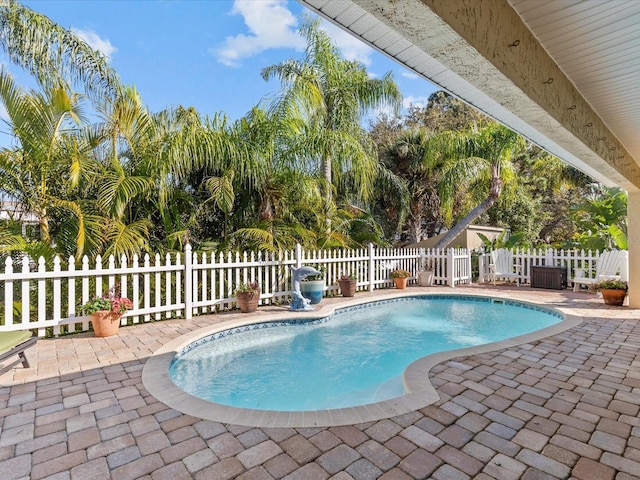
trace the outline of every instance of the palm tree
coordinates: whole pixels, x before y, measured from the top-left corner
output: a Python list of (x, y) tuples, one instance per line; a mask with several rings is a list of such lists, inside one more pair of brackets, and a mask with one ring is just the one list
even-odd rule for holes
[[(190, 240), (191, 230), (195, 225), (199, 206), (195, 194), (203, 185), (203, 179), (209, 177), (208, 185), (211, 189), (217, 172), (228, 172), (231, 166), (247, 176), (254, 174), (242, 164), (244, 156), (231, 128), (223, 115), (202, 119), (195, 109), (182, 107), (153, 114), (148, 112), (134, 87), (123, 88), (115, 99), (108, 99), (99, 109), (104, 121), (92, 127), (91, 137), (102, 172), (96, 195), (98, 211), (107, 217), (105, 236), (119, 241), (120, 245), (108, 243), (108, 251), (133, 253), (149, 249), (153, 240), (155, 249), (173, 248)], [(226, 189), (225, 205), (233, 204)]]
[(265, 81), (275, 77), (280, 80), (283, 90), (274, 107), (282, 124), (289, 123), (291, 136), (287, 139), (288, 155), (297, 160), (309, 163), (309, 168), (318, 168), (324, 180), (323, 192), (325, 200), (324, 211), (327, 232), (331, 230), (331, 215), (334, 208), (333, 189), (342, 183), (347, 173), (357, 179), (360, 198), (367, 199), (372, 195), (377, 166), (374, 144), (360, 125), (365, 114), (378, 107), (400, 108), (401, 95), (389, 72), (380, 79), (371, 79), (362, 63), (342, 59), (338, 50), (326, 33), (319, 28), (319, 21), (307, 21), (301, 26), (300, 32), (307, 40), (305, 55), (302, 61), (290, 60), (263, 69), (262, 74)]
[(303, 211), (320, 212), (318, 179), (305, 170), (303, 164), (291, 161), (291, 157), (286, 155), (284, 139), (290, 138), (287, 130), (291, 125), (280, 123), (281, 117), (255, 106), (249, 113), (235, 124), (235, 137), (244, 150), (242, 160), (231, 163), (224, 175), (206, 180), (209, 186), (214, 186), (212, 201), (230, 210), (233, 191), (234, 209), (233, 218), (234, 234), (224, 238), (237, 246), (273, 250), (293, 247), (295, 243), (312, 244), (318, 236), (313, 227), (315, 222), (309, 222), (309, 216), (303, 215)]
[(52, 22), (49, 18), (26, 7), (14, 0), (6, 0), (0, 3), (0, 46), (12, 62), (31, 73), (45, 89), (66, 84), (67, 81), (83, 83), (86, 92), (97, 98), (107, 95), (112, 96), (118, 91), (120, 82), (116, 72), (109, 65), (105, 56), (90, 47), (71, 32)]
[(83, 121), (81, 98), (78, 94), (70, 94), (62, 87), (53, 87), (45, 93), (27, 92), (16, 85), (12, 77), (2, 68), (0, 72), (0, 100), (4, 103), (11, 127), (19, 144), (16, 148), (3, 148), (0, 152), (0, 189), (10, 194), (22, 205), (23, 209), (36, 215), (39, 221), (40, 239), (46, 245), (51, 244), (50, 218), (52, 209), (64, 209), (79, 225), (75, 237), (75, 253), (82, 253), (86, 219), (79, 204), (73, 200), (72, 190), (78, 186), (88, 151), (87, 145), (82, 142), (78, 134)]
[[(436, 168), (427, 168), (425, 157), (430, 150), (428, 143), (430, 139), (425, 128), (415, 129), (405, 130), (401, 133), (382, 149), (381, 157), (385, 166), (407, 182), (406, 190), (409, 196), (407, 221), (405, 227), (406, 235), (408, 243), (416, 243), (424, 237), (435, 236), (437, 227), (443, 222), (440, 206), (440, 200), (437, 194)], [(390, 198), (386, 194), (384, 198)]]
[(451, 216), (455, 199), (460, 190), (470, 185), (483, 193), (484, 198), (477, 204), (444, 235), (435, 246), (435, 248), (445, 248), (470, 224), (489, 209), (501, 195), (505, 181), (513, 177), (512, 155), (519, 149), (524, 147), (524, 140), (516, 133), (496, 122), (480, 129), (473, 128), (463, 132), (444, 132), (434, 137), (430, 145), (436, 155), (427, 155), (427, 159), (432, 161), (453, 160), (453, 162), (447, 162), (441, 167), (440, 194), (445, 213)]

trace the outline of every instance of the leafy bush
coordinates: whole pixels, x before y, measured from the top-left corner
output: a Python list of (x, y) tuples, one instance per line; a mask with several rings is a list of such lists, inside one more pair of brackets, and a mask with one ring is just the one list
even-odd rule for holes
[(390, 272), (390, 278), (407, 278), (411, 276), (411, 274), (408, 270), (397, 269)]
[(91, 300), (81, 306), (80, 308), (83, 313), (88, 314), (103, 310), (109, 310), (115, 313), (122, 314), (133, 308), (133, 303), (129, 298), (123, 297), (121, 295), (119, 284), (115, 284), (113, 287), (106, 291), (99, 297), (95, 297)]
[(619, 290), (623, 290), (628, 291), (628, 284), (626, 281), (618, 280), (604, 280), (596, 284), (596, 290), (606, 289)]
[(236, 287), (235, 291), (236, 297), (238, 293), (255, 293), (260, 291), (260, 284), (256, 281), (252, 281), (254, 282), (240, 284)]
[(339, 278), (339, 280), (347, 281), (348, 280), (357, 280), (357, 277), (353, 274), (342, 274)]

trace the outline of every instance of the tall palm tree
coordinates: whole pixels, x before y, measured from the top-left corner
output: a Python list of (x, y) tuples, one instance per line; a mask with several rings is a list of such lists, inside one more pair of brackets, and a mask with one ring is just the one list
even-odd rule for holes
[(71, 192), (79, 183), (88, 150), (78, 134), (84, 118), (80, 95), (70, 94), (62, 87), (53, 87), (44, 93), (33, 91), (28, 92), (16, 85), (12, 77), (4, 69), (0, 69), (0, 99), (6, 108), (9, 121), (19, 145), (15, 148), (3, 148), (0, 152), (0, 189), (12, 195), (25, 210), (36, 215), (39, 221), (41, 242), (51, 244), (50, 218), (52, 209), (61, 208), (76, 219), (79, 226), (75, 240), (77, 254), (82, 252), (85, 231), (83, 227), (86, 220), (78, 203), (74, 201)]
[(263, 69), (262, 75), (265, 80), (278, 78), (282, 85), (282, 94), (273, 106), (284, 123), (289, 122), (291, 127), (288, 132), (292, 134), (288, 139), (288, 154), (297, 160), (308, 162), (311, 167), (319, 168), (325, 183), (323, 189), (325, 201), (324, 210), (327, 231), (331, 230), (331, 213), (334, 207), (333, 189), (341, 184), (346, 173), (352, 174), (357, 179), (360, 197), (368, 199), (372, 193), (377, 166), (374, 144), (360, 125), (365, 114), (378, 107), (390, 107), (397, 111), (401, 101), (401, 95), (389, 72), (380, 79), (371, 79), (361, 62), (344, 60), (327, 34), (319, 28), (319, 21), (306, 21), (299, 30), (307, 42), (304, 58), (300, 61), (292, 59)]
[(484, 198), (476, 205), (443, 236), (434, 247), (445, 248), (469, 225), (492, 206), (502, 193), (505, 180), (513, 177), (512, 154), (525, 146), (524, 140), (516, 133), (496, 122), (480, 129), (473, 128), (463, 132), (444, 132), (434, 137), (430, 144), (435, 154), (426, 156), (429, 161), (441, 162), (442, 158), (454, 161), (441, 166), (440, 194), (445, 212), (451, 215), (454, 202), (460, 189), (470, 185), (480, 188)]
[(436, 167), (426, 168), (425, 157), (429, 151), (428, 143), (430, 139), (425, 128), (415, 128), (409, 130), (405, 130), (384, 147), (381, 152), (381, 158), (385, 166), (406, 181), (409, 199), (407, 211), (407, 222), (405, 226), (406, 235), (408, 243), (416, 243), (423, 237), (435, 236), (437, 227), (443, 222), (440, 207), (440, 200), (437, 194)]
[(120, 82), (116, 72), (109, 65), (104, 55), (93, 49), (71, 32), (56, 24), (47, 17), (28, 8), (13, 0), (6, 0), (0, 3), (0, 46), (12, 62), (31, 73), (46, 89), (63, 84), (69, 81), (82, 83), (87, 93), (98, 98), (104, 95), (114, 96), (119, 88)]

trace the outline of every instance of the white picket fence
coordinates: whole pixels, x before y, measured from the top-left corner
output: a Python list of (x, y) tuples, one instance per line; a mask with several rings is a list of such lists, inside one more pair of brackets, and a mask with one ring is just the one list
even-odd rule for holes
[(40, 337), (89, 330), (89, 319), (78, 310), (81, 305), (119, 282), (122, 296), (132, 299), (133, 309), (123, 316), (123, 324), (153, 321), (170, 318), (186, 318), (235, 308), (234, 290), (240, 284), (258, 280), (261, 286), (260, 304), (288, 303), (291, 292), (291, 268), (307, 265), (325, 268), (325, 295), (336, 295), (338, 290), (337, 279), (344, 274), (354, 274), (358, 280), (358, 291), (391, 287), (389, 272), (394, 269), (405, 269), (413, 273), (409, 283), (415, 283), (418, 270), (425, 261), (434, 266), (434, 284), (452, 286), (471, 282), (471, 254), (465, 249), (434, 250), (414, 249), (377, 249), (372, 245), (365, 249), (306, 250), (301, 248), (277, 253), (264, 252), (216, 254), (193, 252), (187, 244), (184, 254), (145, 256), (142, 260), (136, 256), (130, 259), (124, 256), (117, 260), (111, 255), (104, 266), (100, 257), (92, 267), (87, 257), (83, 258), (78, 269), (72, 256), (64, 266), (58, 257), (49, 270), (42, 257), (36, 264), (26, 255), (16, 265), (10, 257), (6, 259), (4, 273), (0, 273), (0, 299), (5, 298), (0, 313), (0, 331), (34, 329)]
[[(312, 266), (325, 268), (325, 296), (338, 295), (337, 279), (344, 274), (352, 274), (358, 279), (357, 288), (363, 292), (393, 286), (388, 274), (393, 268), (411, 271), (410, 283), (416, 283), (418, 270), (429, 265), (434, 269), (433, 284), (454, 286), (461, 284), (470, 284), (472, 279), (471, 253), (465, 249), (432, 250), (416, 249), (378, 249), (371, 245), (364, 249), (306, 250), (299, 246), (289, 251), (215, 254), (193, 252), (188, 244), (184, 253), (127, 258), (109, 257), (104, 267), (100, 257), (92, 267), (86, 256), (77, 268), (72, 256), (63, 268), (61, 258), (55, 259), (51, 269), (42, 258), (36, 264), (26, 255), (17, 263), (7, 257), (4, 273), (0, 273), (0, 316), (0, 331), (34, 329), (40, 337), (89, 330), (89, 319), (79, 311), (79, 306), (119, 282), (122, 296), (132, 299), (133, 309), (124, 315), (123, 323), (138, 323), (173, 318), (186, 318), (235, 308), (234, 290), (240, 284), (258, 280), (261, 286), (260, 304), (287, 304), (291, 294), (291, 267)], [(599, 252), (568, 250), (514, 250), (514, 261), (521, 266), (526, 284), (530, 278), (531, 266), (542, 265), (564, 266), (567, 270), (570, 284), (576, 267), (594, 272)], [(479, 255), (478, 272), (480, 282), (488, 280), (488, 255)]]

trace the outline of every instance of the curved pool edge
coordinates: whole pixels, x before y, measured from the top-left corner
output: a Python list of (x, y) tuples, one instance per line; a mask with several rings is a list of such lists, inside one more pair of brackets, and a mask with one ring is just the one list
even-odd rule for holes
[(207, 420), (252, 427), (325, 427), (349, 425), (381, 420), (415, 411), (437, 402), (440, 398), (429, 377), (429, 372), (434, 366), (455, 358), (504, 349), (543, 339), (563, 332), (580, 324), (583, 320), (568, 309), (517, 298), (508, 298), (514, 302), (539, 306), (560, 313), (563, 318), (560, 322), (540, 330), (497, 342), (427, 355), (410, 364), (404, 371), (403, 380), (408, 393), (403, 396), (379, 402), (346, 408), (308, 411), (280, 411), (245, 409), (219, 404), (190, 395), (175, 385), (169, 376), (169, 367), (176, 354), (191, 343), (214, 333), (242, 326), (292, 318), (314, 319), (327, 317), (337, 310), (352, 306), (400, 297), (439, 295), (506, 299), (496, 295), (476, 294), (452, 292), (447, 293), (409, 292), (404, 291), (392, 296), (358, 298), (333, 305), (327, 305), (315, 311), (307, 312), (282, 312), (236, 319), (205, 327), (183, 335), (167, 343), (156, 351), (146, 362), (142, 372), (142, 381), (145, 388), (150, 394), (168, 406), (183, 413)]

